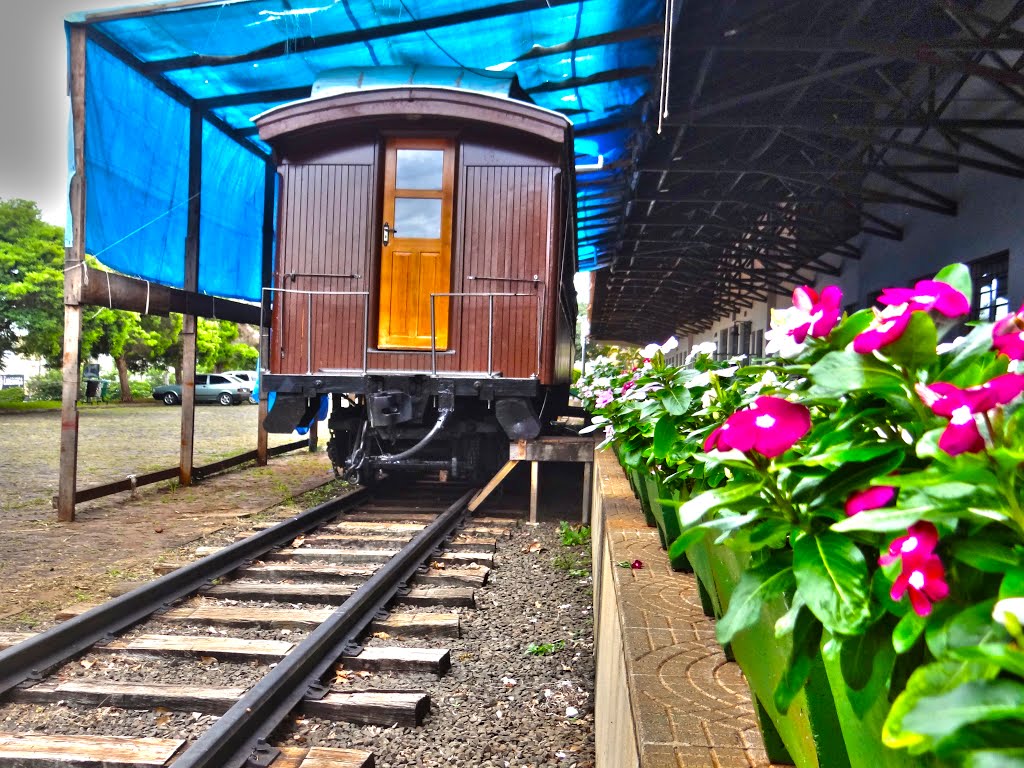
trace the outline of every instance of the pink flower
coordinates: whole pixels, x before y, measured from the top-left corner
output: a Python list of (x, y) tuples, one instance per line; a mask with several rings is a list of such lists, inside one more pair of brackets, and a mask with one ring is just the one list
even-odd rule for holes
[(947, 283), (930, 280), (916, 282), (914, 288), (888, 288), (883, 290), (879, 298), (879, 303), (891, 306), (907, 305), (911, 311), (928, 311), (933, 309), (943, 315), (950, 318), (962, 316), (969, 312), (970, 304), (967, 297)]
[(963, 389), (946, 382), (937, 382), (931, 385), (918, 384), (915, 388), (924, 403), (936, 414), (951, 419), (939, 440), (939, 447), (950, 455), (955, 456), (965, 452), (977, 452), (984, 449), (985, 443), (976, 422), (975, 416), (986, 412), (997, 406), (1005, 405), (1024, 393), (1024, 374), (1007, 373), (980, 385)]
[(744, 452), (755, 450), (767, 458), (775, 458), (786, 452), (810, 430), (810, 414), (807, 408), (777, 397), (763, 396), (757, 398), (752, 408), (735, 413), (709, 435), (704, 444), (705, 452), (712, 449), (725, 450), (735, 449)]
[(631, 389), (635, 386), (635, 380), (629, 380), (624, 383), (620, 392), (624, 395)]
[(841, 315), (842, 292), (837, 286), (827, 286), (819, 296), (817, 291), (809, 286), (803, 286), (795, 289), (793, 293), (793, 305), (804, 314), (806, 322), (793, 328), (790, 333), (796, 343), (802, 344), (808, 335), (818, 338), (826, 337), (836, 325)]
[(889, 596), (895, 601), (900, 601), (908, 591), (912, 608), (919, 616), (927, 616), (931, 611), (932, 603), (947, 598), (949, 591), (942, 562), (934, 551), (938, 541), (938, 533), (934, 525), (928, 522), (919, 522), (908, 528), (908, 534), (893, 541), (887, 554), (879, 557), (879, 563), (885, 566), (901, 560), (901, 571), (894, 582)]
[(933, 524), (929, 522), (922, 521), (914, 524), (908, 530), (908, 534), (894, 540), (890, 545), (888, 554), (882, 555), (879, 559), (880, 565), (887, 566), (901, 558), (922, 559), (932, 555), (939, 539), (937, 530)]
[(637, 559), (630, 563), (630, 567), (635, 570), (641, 569), (645, 566), (642, 561)]
[(896, 495), (896, 488), (892, 486), (873, 486), (863, 490), (852, 492), (845, 503), (845, 514), (850, 517), (863, 511), (877, 509), (889, 505)]
[(894, 582), (890, 595), (894, 601), (900, 601), (908, 591), (912, 609), (920, 616), (930, 615), (933, 603), (946, 598), (950, 592), (945, 577), (944, 568), (941, 559), (936, 555), (932, 554), (920, 561), (904, 559), (904, 568)]
[(1024, 360), (1024, 304), (1016, 314), (1004, 318), (996, 322), (993, 328), (993, 346), (997, 352), (1005, 355), (1013, 360)]
[(853, 344), (854, 350), (860, 354), (870, 353), (890, 344), (901, 337), (910, 321), (912, 314), (911, 309), (906, 309), (900, 314), (887, 314), (888, 310), (877, 314), (865, 330), (855, 337)]
[(605, 390), (597, 394), (596, 403), (596, 407), (602, 408), (608, 405), (614, 398), (614, 393), (610, 390)]

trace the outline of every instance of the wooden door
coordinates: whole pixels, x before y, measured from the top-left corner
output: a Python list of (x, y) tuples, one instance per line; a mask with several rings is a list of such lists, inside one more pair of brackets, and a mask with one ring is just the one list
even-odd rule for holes
[[(431, 295), (447, 293), (451, 290), (451, 238), (455, 157), (455, 142), (445, 139), (390, 138), (386, 145), (381, 248), (378, 332), (378, 347), (384, 349), (431, 349)], [(437, 296), (434, 300), (436, 349), (447, 349), (450, 298)]]

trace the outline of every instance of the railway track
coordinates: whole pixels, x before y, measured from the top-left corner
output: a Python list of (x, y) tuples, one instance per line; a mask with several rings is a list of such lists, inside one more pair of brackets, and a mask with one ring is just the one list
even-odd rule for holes
[[(429, 696), (420, 690), (343, 690), (330, 687), (336, 676), (377, 671), (444, 674), (451, 663), (449, 650), (437, 646), (437, 638), (459, 637), (459, 617), (450, 610), (474, 606), (473, 588), (483, 585), (493, 561), (495, 537), (506, 532), (512, 521), (480, 517), (469, 523), (466, 507), (475, 490), (424, 481), (372, 495), (361, 488), (215, 551), (198, 550), (201, 559), (181, 566), (164, 565), (162, 577), (101, 605), (66, 611), (60, 624), (35, 636), (0, 636), (0, 688), (6, 701), (39, 706), (111, 707), (149, 713), (136, 719), (157, 727), (140, 735), (0, 733), (0, 767), (69, 766), (211, 768), (270, 766), (277, 768), (349, 768), (373, 766), (373, 754), (359, 750), (280, 747), (271, 736), (290, 713), (383, 726), (420, 724), (430, 708)], [(364, 648), (359, 641), (369, 635), (433, 638), (422, 647)], [(410, 609), (388, 612), (396, 604)]]

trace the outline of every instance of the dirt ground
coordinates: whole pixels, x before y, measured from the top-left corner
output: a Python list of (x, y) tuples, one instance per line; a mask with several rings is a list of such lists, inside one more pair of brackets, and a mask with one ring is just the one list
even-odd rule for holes
[[(79, 506), (76, 523), (57, 523), (50, 501), (56, 486), (60, 413), (0, 415), (0, 579), (4, 585), (0, 605), (0, 629), (40, 628), (49, 622), (56, 610), (74, 602), (101, 602), (118, 583), (152, 579), (154, 562), (175, 559), (178, 548), (216, 531), (250, 530), (254, 520), (284, 517), (299, 511), (295, 505), (282, 502), (334, 479), (326, 453), (311, 454), (304, 450), (272, 459), (266, 468), (247, 467), (217, 476), (187, 489), (171, 482), (140, 488), (134, 498), (125, 492)], [(158, 407), (96, 409), (81, 413), (79, 487), (121, 478), (125, 475), (177, 465), (178, 408)], [(231, 407), (197, 407), (196, 464), (205, 463), (253, 449), (255, 443), (256, 407)], [(275, 435), (270, 445), (294, 441), (296, 436)]]

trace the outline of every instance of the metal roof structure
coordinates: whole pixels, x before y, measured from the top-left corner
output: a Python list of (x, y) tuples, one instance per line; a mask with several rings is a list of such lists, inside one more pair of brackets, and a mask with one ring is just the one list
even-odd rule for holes
[[(198, 292), (251, 300), (259, 298), (265, 251), (273, 239), (264, 224), (272, 220), (273, 188), (269, 148), (260, 140), (249, 118), (280, 104), (309, 97), (317, 75), (346, 66), (381, 73), (452, 66), (503, 79), (512, 74), (533, 103), (568, 115), (577, 127), (576, 154), (580, 165), (626, 162), (644, 123), (663, 35), (664, 0), (307, 0), (169, 0), (68, 16), (69, 51), (75, 29), (85, 33), (84, 60), (84, 155), (87, 198), (85, 224), (86, 250), (117, 271), (177, 288), (186, 284), (183, 253), (191, 216), (199, 220)], [(580, 190), (579, 237), (586, 241), (579, 254), (581, 269), (593, 268), (606, 255), (599, 242), (613, 227), (595, 208), (609, 200), (603, 185), (595, 181)], [(190, 163), (190, 145), (203, 161)]]
[(588, 216), (603, 216), (608, 228), (580, 242), (599, 250), (592, 327), (594, 338), (640, 343), (708, 329), (714, 320), (824, 274), (836, 275), (843, 260), (859, 258), (858, 238), (867, 235), (898, 241), (903, 237), (903, 214), (909, 210), (942, 217), (956, 216), (955, 174), (965, 168), (1017, 178), (1024, 178), (1024, 29), (1024, 2), (980, 2), (964, 0), (688, 0), (675, 25), (667, 68), (668, 105), (660, 136), (652, 123), (623, 122), (622, 126), (643, 131), (632, 155), (578, 180), (582, 190), (592, 183), (604, 189), (602, 203), (581, 208)]

